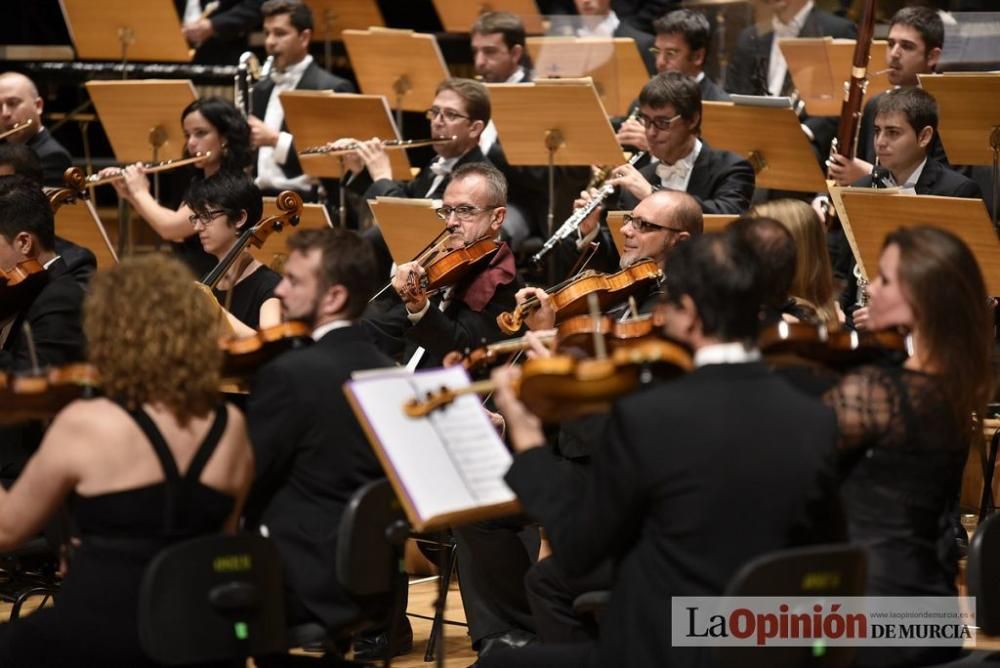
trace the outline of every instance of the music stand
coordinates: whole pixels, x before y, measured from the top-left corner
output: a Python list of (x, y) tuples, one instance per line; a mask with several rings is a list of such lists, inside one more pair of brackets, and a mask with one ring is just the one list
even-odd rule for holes
[(394, 262), (398, 265), (411, 261), (427, 247), (428, 243), (440, 234), (444, 228), (444, 222), (435, 215), (435, 200), (408, 198), (378, 197), (374, 200), (368, 200), (369, 207), (386, 243)]
[(1000, 106), (1000, 73), (950, 73), (943, 75), (919, 75), (920, 85), (936, 98), (939, 109), (939, 131), (950, 162), (961, 165), (992, 165), (992, 223), (997, 229), (1000, 213), (1000, 116), (996, 113)]
[[(95, 110), (106, 133), (116, 159), (123, 164), (149, 160), (154, 162), (182, 158), (185, 141), (179, 118), (184, 108), (197, 98), (191, 80), (134, 80), (130, 81), (91, 81), (86, 83), (86, 88), (93, 102)], [(120, 216), (118, 237), (119, 255), (130, 241), (126, 217)], [(158, 195), (159, 176), (153, 174), (154, 193)]]
[(437, 86), (450, 76), (439, 46), (433, 35), (416, 33), (411, 30), (402, 30), (376, 27), (368, 30), (343, 30), (342, 38), (362, 92), (369, 95), (382, 95), (392, 102), (396, 113), (396, 126), (402, 128), (402, 111), (424, 112), (433, 102)]
[(339, 39), (342, 31), (346, 29), (364, 30), (373, 27), (380, 27), (385, 25), (383, 17), (375, 0), (304, 0), (305, 4), (310, 7), (315, 18), (315, 28), (310, 41), (324, 41), (324, 57), (327, 69), (332, 69), (332, 43), (334, 39)]
[[(304, 229), (319, 229), (333, 227), (331, 220), (325, 206), (321, 204), (303, 204), (298, 224), (294, 229), (285, 227), (282, 234), (270, 234), (260, 248), (252, 245), (247, 249), (255, 259), (279, 272), (288, 256), (287, 241), (288, 235), (296, 231)], [(263, 210), (262, 219), (282, 213), (278, 208), (274, 197), (264, 197), (263, 202)]]
[(547, 232), (550, 237), (554, 231), (555, 166), (603, 164), (618, 165), (625, 161), (623, 152), (616, 140), (606, 112), (589, 79), (538, 80), (528, 84), (488, 84), (492, 103), (492, 116), (509, 163), (513, 165), (544, 165), (548, 167), (548, 195)]
[[(330, 91), (287, 91), (280, 94), (287, 124), (295, 139), (295, 144), (303, 171), (311, 177), (341, 179), (343, 172), (343, 155), (301, 154), (302, 150), (312, 146), (321, 146), (338, 138), (353, 137), (359, 140), (366, 140), (375, 137), (386, 140), (400, 138), (384, 96), (337, 93)], [(393, 179), (408, 180), (413, 177), (405, 150), (388, 150)], [(346, 189), (341, 186), (338, 207), (339, 226), (345, 229), (347, 222)]]
[(181, 31), (181, 23), (173, 2), (169, 0), (148, 0), (142, 3), (131, 0), (59, 0), (63, 15), (78, 58), (82, 60), (121, 60), (123, 64), (123, 79), (126, 73), (128, 60), (164, 62), (191, 62), (191, 53)]
[[(850, 80), (853, 66), (853, 53), (856, 41), (852, 39), (835, 39), (831, 37), (812, 38), (781, 38), (778, 43), (786, 60), (795, 87), (809, 114), (815, 116), (840, 116), (844, 95), (844, 84)], [(869, 81), (865, 96), (869, 99), (883, 92), (891, 87), (885, 72), (876, 73), (869, 64)], [(871, 45), (869, 63), (884, 63), (888, 44), (883, 40), (876, 40)]]
[(648, 72), (634, 40), (626, 37), (609, 38), (589, 37), (559, 37), (548, 36), (527, 38), (526, 47), (534, 65), (536, 78), (570, 78), (591, 77), (606, 109), (613, 115), (626, 115), (632, 102), (649, 79)]
[(737, 104), (730, 102), (703, 102), (702, 135), (712, 147), (731, 151), (746, 157), (754, 167), (757, 187), (808, 192), (824, 192), (826, 183), (808, 139), (801, 129), (799, 119), (790, 107), (768, 107)]
[(521, 19), (527, 34), (541, 34), (545, 32), (541, 14), (535, 0), (432, 0), (445, 32), (453, 33), (468, 33), (479, 15), (483, 13), (505, 11), (516, 15)]
[(79, 201), (65, 204), (55, 212), (55, 226), (56, 234), (65, 239), (92, 251), (96, 257), (98, 270), (102, 270), (115, 266), (118, 262), (116, 254), (107, 230), (98, 216), (91, 199), (83, 197), (83, 206), (78, 206)]
[(830, 193), (863, 278), (867, 280), (876, 270), (885, 236), (901, 227), (929, 225), (953, 232), (968, 245), (982, 270), (989, 294), (1000, 295), (1000, 245), (982, 200), (921, 195), (903, 195), (894, 189), (889, 191), (865, 188), (841, 188), (831, 185)]

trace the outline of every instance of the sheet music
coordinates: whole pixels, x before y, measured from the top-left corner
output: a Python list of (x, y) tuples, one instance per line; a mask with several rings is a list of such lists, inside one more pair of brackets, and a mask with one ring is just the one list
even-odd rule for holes
[(409, 418), (403, 411), (404, 402), (445, 386), (455, 388), (469, 385), (469, 378), (462, 367), (421, 371), (414, 374), (399, 373), (364, 375), (351, 381), (344, 387), (361, 409), (365, 420), (392, 464), (405, 493), (422, 524), (440, 515), (513, 501), (516, 497), (502, 480), (511, 463), (511, 457), (474, 395), (466, 395), (422, 419)]

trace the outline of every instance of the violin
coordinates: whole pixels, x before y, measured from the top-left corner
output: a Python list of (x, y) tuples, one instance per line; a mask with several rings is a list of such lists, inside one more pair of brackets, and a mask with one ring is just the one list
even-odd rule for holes
[[(619, 347), (608, 357), (589, 358), (580, 360), (567, 354), (524, 361), (517, 391), (521, 401), (544, 422), (553, 423), (606, 410), (613, 400), (635, 389), (653, 375), (666, 380), (693, 369), (693, 359), (690, 349), (681, 344), (666, 340), (636, 341), (633, 345)], [(453, 389), (445, 387), (424, 397), (408, 401), (402, 408), (409, 417), (421, 418), (447, 405), (463, 394), (492, 392), (495, 388), (493, 381), (479, 381), (466, 387)]]
[(5, 320), (27, 307), (48, 282), (48, 275), (43, 266), (37, 259), (30, 258), (20, 262), (8, 269), (0, 268), (0, 321)]
[(293, 226), (298, 225), (303, 207), (302, 197), (296, 192), (287, 190), (280, 192), (276, 199), (276, 205), (281, 213), (263, 219), (253, 225), (247, 225), (241, 232), (233, 246), (214, 268), (199, 281), (211, 288), (215, 287), (248, 245), (252, 245), (258, 248), (262, 247), (267, 238), (274, 232), (280, 232), (286, 224)]
[(97, 396), (99, 385), (99, 377), (95, 368), (88, 364), (76, 363), (51, 369), (47, 372), (27, 375), (17, 375), (0, 373), (0, 405), (4, 406), (0, 414), (0, 424), (6, 425), (35, 420), (51, 418), (69, 403), (77, 399)]
[(812, 362), (835, 370), (844, 370), (850, 367), (892, 358), (904, 358), (911, 353), (911, 340), (895, 330), (865, 331), (847, 330), (829, 331), (826, 326), (782, 321), (762, 331), (758, 338), (758, 344), (762, 354), (779, 367), (790, 363)]
[(231, 340), (222, 344), (224, 354), (222, 376), (225, 381), (241, 380), (250, 376), (257, 368), (286, 351), (299, 348), (312, 343), (310, 327), (302, 323), (293, 321), (262, 329), (251, 336)]
[(427, 264), (422, 264), (425, 274), (421, 279), (421, 286), (426, 290), (434, 290), (453, 285), (459, 282), (475, 267), (481, 262), (493, 256), (499, 249), (499, 243), (493, 238), (481, 238), (460, 248), (446, 252), (438, 256), (433, 256)]
[[(569, 317), (587, 313), (587, 297), (592, 294), (596, 295), (602, 311), (626, 298), (640, 289), (659, 282), (662, 278), (662, 271), (658, 263), (650, 259), (644, 259), (614, 274), (604, 274), (592, 271), (585, 272), (571, 280), (546, 291), (550, 296), (552, 308), (556, 311), (556, 319), (557, 323)], [(497, 318), (497, 323), (501, 330), (508, 334), (515, 334), (522, 328), (524, 319), (539, 308), (540, 303), (538, 299), (532, 298), (516, 306), (514, 311), (501, 313)]]

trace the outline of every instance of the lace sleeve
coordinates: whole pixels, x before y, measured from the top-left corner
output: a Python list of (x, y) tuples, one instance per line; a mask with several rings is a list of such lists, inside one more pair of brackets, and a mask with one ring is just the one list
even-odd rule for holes
[(839, 430), (839, 448), (856, 448), (870, 446), (885, 438), (898, 411), (898, 399), (892, 383), (886, 372), (876, 367), (864, 367), (847, 375), (823, 396), (823, 401), (836, 412)]

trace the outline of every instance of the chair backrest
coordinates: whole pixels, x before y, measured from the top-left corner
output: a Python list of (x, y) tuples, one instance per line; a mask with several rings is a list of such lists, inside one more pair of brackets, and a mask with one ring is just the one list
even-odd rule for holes
[(380, 479), (366, 484), (352, 496), (342, 516), (338, 537), (336, 570), (339, 584), (355, 598), (378, 596), (391, 594), (401, 572), (399, 562), (402, 546), (390, 544), (390, 532), (405, 521), (405, 515), (387, 479)]
[[(742, 597), (785, 596), (824, 598), (830, 596), (863, 596), (865, 592), (867, 561), (863, 548), (844, 544), (835, 544), (781, 550), (765, 554), (745, 564), (729, 582), (725, 595)], [(855, 652), (853, 647), (813, 647), (721, 648), (718, 654), (720, 668), (773, 668), (811, 666), (830, 668), (852, 665)]]
[(280, 558), (274, 544), (262, 536), (243, 534), (205, 536), (173, 545), (160, 552), (147, 567), (141, 586), (138, 613), (140, 643), (146, 654), (155, 661), (168, 665), (227, 660), (253, 655), (285, 651), (284, 591)]
[(966, 572), (966, 582), (969, 595), (976, 597), (976, 623), (986, 635), (1000, 635), (1000, 513), (994, 513), (979, 525), (970, 542)]

